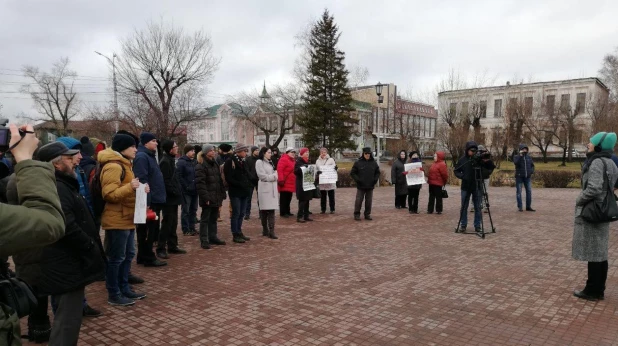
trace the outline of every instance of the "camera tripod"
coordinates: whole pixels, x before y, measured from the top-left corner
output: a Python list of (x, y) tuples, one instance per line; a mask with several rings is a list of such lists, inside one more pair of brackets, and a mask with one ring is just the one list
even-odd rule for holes
[[(461, 231), (459, 227), (460, 225), (463, 213), (468, 213), (467, 207), (468, 203), (462, 203), (460, 210), (460, 215), (455, 229), (455, 233), (470, 234), (474, 234), (478, 236), (482, 239), (485, 239), (485, 235), (490, 232), (485, 232), (482, 209), (485, 205), (488, 215), (491, 228), (491, 233), (496, 233), (491, 214), (489, 200), (487, 190), (482, 175), (482, 171), (480, 166), (473, 167), (475, 175), (475, 189), (476, 194), (472, 195), (473, 199), (476, 195), (477, 203), (472, 202), (475, 212), (481, 212), (480, 225), (480, 230), (471, 232)], [(466, 199), (471, 198), (468, 195)], [(469, 160), (466, 164), (470, 162)]]

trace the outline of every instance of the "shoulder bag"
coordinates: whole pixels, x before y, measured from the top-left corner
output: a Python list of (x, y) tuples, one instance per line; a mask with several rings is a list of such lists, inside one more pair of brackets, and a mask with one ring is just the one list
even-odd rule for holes
[(602, 160), (604, 167), (603, 173), (604, 183), (603, 185), (606, 190), (606, 194), (602, 202), (594, 200), (587, 203), (582, 209), (581, 216), (586, 222), (594, 224), (618, 221), (618, 205), (616, 202), (616, 198), (610, 185), (608, 175), (606, 162)]

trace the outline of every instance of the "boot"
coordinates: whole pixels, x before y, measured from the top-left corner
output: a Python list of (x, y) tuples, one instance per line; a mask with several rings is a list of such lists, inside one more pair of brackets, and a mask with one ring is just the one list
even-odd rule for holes
[(245, 243), (245, 239), (240, 235), (242, 234), (233, 234), (233, 242), (238, 243)]
[(249, 241), (251, 238), (246, 236), (241, 232), (240, 235), (245, 241)]
[[(277, 239), (279, 238), (275, 235), (274, 228), (275, 224), (274, 223), (274, 216), (273, 214), (270, 220), (269, 219), (268, 228), (268, 237), (271, 239)], [(266, 218), (266, 214), (265, 217), (263, 218)]]
[(361, 219), (360, 214), (355, 214), (354, 216), (354, 220), (357, 221), (361, 221)]
[(260, 216), (262, 227), (262, 236), (268, 236), (269, 234), (269, 230), (267, 217), (264, 212), (260, 212)]
[(48, 342), (51, 334), (51, 325), (48, 316), (46, 321), (33, 322), (29, 317), (28, 322), (28, 340), (37, 343), (41, 343)]

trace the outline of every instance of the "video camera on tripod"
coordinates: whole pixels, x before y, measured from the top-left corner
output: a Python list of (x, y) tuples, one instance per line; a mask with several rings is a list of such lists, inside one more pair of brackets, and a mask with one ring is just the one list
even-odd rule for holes
[(483, 151), (479, 150), (476, 148), (471, 148), (470, 150), (474, 152), (474, 155), (470, 158), (472, 158), (472, 165), (475, 166), (480, 166), (482, 162), (483, 161), (490, 160), (491, 158), (491, 153), (487, 151)]

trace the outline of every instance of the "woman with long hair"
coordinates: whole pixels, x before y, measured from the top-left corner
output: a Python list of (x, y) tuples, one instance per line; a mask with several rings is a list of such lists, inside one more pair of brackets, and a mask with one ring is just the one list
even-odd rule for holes
[(395, 185), (395, 207), (398, 209), (405, 209), (406, 205), (406, 198), (408, 194), (408, 190), (406, 174), (405, 168), (406, 158), (406, 150), (401, 150), (396, 158), (393, 162), (391, 170), (391, 183)]
[(263, 231), (261, 235), (266, 236), (272, 239), (278, 239), (274, 232), (275, 222), (275, 211), (278, 207), (279, 203), (277, 183), (278, 178), (278, 174), (272, 161), (272, 152), (270, 148), (264, 147), (259, 152), (258, 159), (255, 164), (255, 168), (258, 179), (258, 204)]

